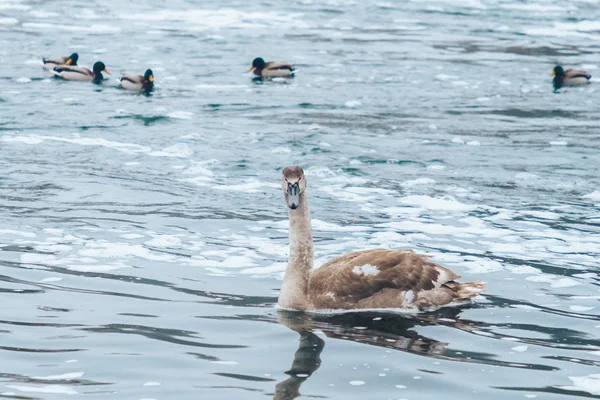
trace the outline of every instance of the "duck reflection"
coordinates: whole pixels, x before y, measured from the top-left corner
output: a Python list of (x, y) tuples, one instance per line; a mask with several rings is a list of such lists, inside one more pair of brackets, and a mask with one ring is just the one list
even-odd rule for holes
[(495, 354), (451, 349), (448, 344), (422, 335), (418, 331), (419, 327), (442, 325), (465, 331), (479, 331), (478, 323), (467, 320), (460, 320), (459, 315), (462, 310), (455, 308), (445, 308), (432, 313), (415, 315), (416, 316), (379, 313), (352, 313), (328, 316), (311, 315), (297, 312), (278, 311), (277, 322), (300, 334), (300, 342), (291, 367), (286, 374), (291, 376), (275, 386), (274, 400), (291, 400), (300, 396), (300, 387), (321, 365), (321, 354), (326, 344), (315, 332), (322, 332), (326, 337), (357, 342), (439, 359), (526, 369), (551, 370), (556, 369), (547, 365), (510, 362), (497, 360)]

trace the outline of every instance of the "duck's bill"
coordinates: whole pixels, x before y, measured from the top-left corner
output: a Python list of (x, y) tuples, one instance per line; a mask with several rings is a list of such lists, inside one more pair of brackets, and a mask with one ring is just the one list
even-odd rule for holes
[(71, 59), (69, 59), (66, 61), (66, 65), (71, 65), (73, 64), (73, 60)]
[(154, 78), (153, 75), (150, 75), (149, 78), (149, 82), (154, 82)]
[(248, 72), (251, 72), (255, 70), (255, 67), (253, 66), (249, 68)]
[(554, 77), (556, 75), (554, 71), (549, 75), (552, 77)]
[(110, 75), (111, 73), (106, 69), (105, 69), (101, 72), (103, 72)]
[(290, 209), (294, 210), (298, 208), (300, 204), (300, 192), (298, 183), (292, 184), (288, 184), (288, 188), (286, 194), (286, 200), (287, 204)]

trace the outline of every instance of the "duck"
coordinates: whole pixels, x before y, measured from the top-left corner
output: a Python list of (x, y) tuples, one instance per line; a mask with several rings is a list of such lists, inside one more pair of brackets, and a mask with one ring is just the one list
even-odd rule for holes
[(43, 68), (49, 71), (53, 70), (56, 67), (62, 65), (77, 66), (78, 58), (79, 57), (77, 53), (72, 53), (69, 57), (47, 58), (42, 58), (42, 64)]
[(309, 208), (307, 198), (307, 182), (303, 169), (299, 166), (289, 166), (283, 169), (281, 182), (289, 220), (289, 257), (278, 299), (278, 309), (307, 312), (355, 312), (382, 309), (416, 312), (431, 311), (447, 306), (467, 304), (485, 288), (484, 282), (458, 282), (460, 276), (448, 269), (429, 260), (429, 256), (418, 254), (410, 250), (394, 250), (379, 248), (352, 252), (337, 257), (327, 262), (317, 269), (313, 270), (314, 248)]
[(252, 72), (258, 77), (266, 78), (279, 77), (285, 77), (287, 78), (294, 77), (294, 73), (295, 69), (292, 64), (288, 63), (280, 63), (271, 61), (266, 63), (263, 58), (258, 57), (253, 60), (252, 65), (248, 71), (248, 72)]
[(554, 77), (553, 80), (553, 85), (556, 89), (560, 88), (564, 86), (581, 86), (590, 83), (591, 75), (587, 71), (583, 70), (570, 69), (564, 70), (562, 66), (557, 65), (554, 69), (550, 76)]
[(63, 65), (55, 67), (52, 71), (55, 75), (67, 80), (76, 81), (92, 81), (95, 83), (101, 82), (104, 78), (102, 73), (110, 74), (103, 62), (98, 61), (93, 65), (93, 69), (91, 70), (82, 67), (76, 66)]
[(139, 76), (129, 75), (124, 75), (119, 78), (119, 82), (124, 89), (137, 90), (144, 90), (149, 91), (153, 89), (154, 85), (154, 77), (153, 73), (151, 69), (146, 69), (144, 76), (138, 75)]

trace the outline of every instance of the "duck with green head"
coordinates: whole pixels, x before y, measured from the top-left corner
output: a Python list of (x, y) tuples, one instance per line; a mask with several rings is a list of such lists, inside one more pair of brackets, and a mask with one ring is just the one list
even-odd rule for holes
[(564, 86), (581, 86), (590, 83), (591, 75), (587, 71), (583, 70), (570, 69), (564, 70), (562, 66), (557, 65), (554, 69), (550, 76), (554, 77), (553, 80), (553, 85), (556, 89), (560, 88)]
[(53, 73), (57, 76), (66, 80), (75, 81), (91, 81), (98, 84), (104, 80), (103, 73), (110, 74), (103, 62), (98, 61), (94, 65), (92, 70), (77, 66), (62, 65), (54, 68)]
[(279, 77), (283, 77), (287, 78), (294, 77), (294, 73), (295, 69), (293, 65), (289, 63), (282, 63), (270, 61), (271, 62), (265, 62), (263, 58), (258, 57), (253, 60), (251, 68), (247, 71), (254, 73), (257, 77), (268, 78)]
[(72, 53), (69, 57), (47, 58), (42, 58), (42, 64), (43, 68), (50, 71), (54, 69), (55, 67), (63, 65), (72, 66), (77, 66), (78, 58), (78, 53)]
[(146, 69), (144, 76), (138, 75), (139, 76), (129, 75), (124, 75), (119, 78), (119, 82), (122, 88), (132, 90), (140, 90), (151, 91), (154, 86), (154, 77), (153, 73), (151, 69)]

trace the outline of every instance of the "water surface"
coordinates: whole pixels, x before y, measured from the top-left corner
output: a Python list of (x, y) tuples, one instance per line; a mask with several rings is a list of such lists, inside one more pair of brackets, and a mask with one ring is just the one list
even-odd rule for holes
[[(341, 399), (534, 398), (600, 398), (600, 277), (598, 273), (600, 210), (599, 105), (596, 85), (553, 93), (548, 74), (557, 63), (586, 69), (597, 76), (600, 8), (597, 1), (404, 1), (192, 2), (41, 1), (1, 0), (0, 5), (0, 237), (0, 352), (0, 397), (12, 399), (208, 399), (321, 398)], [(276, 312), (275, 304), (287, 257), (287, 215), (279, 185), (282, 167), (300, 163), (306, 170), (316, 246), (316, 265), (344, 252), (375, 247), (415, 249), (470, 280), (486, 280), (487, 294), (471, 306), (416, 316), (369, 313), (328, 318)], [(113, 74), (102, 86), (55, 80), (39, 67), (39, 57), (67, 55), (76, 50), (83, 66), (102, 60)], [(297, 78), (282, 82), (253, 82), (245, 72), (258, 56), (297, 64)], [(119, 90), (114, 79), (121, 73), (140, 74), (152, 67), (157, 90), (149, 96)]]

